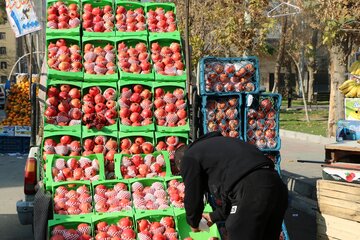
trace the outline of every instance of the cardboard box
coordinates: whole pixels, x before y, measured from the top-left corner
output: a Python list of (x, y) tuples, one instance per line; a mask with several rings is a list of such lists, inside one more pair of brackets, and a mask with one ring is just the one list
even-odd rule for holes
[(360, 98), (345, 98), (345, 120), (347, 120), (360, 121)]
[(0, 126), (0, 136), (14, 136), (15, 134), (15, 127), (11, 126)]
[(15, 136), (22, 137), (30, 137), (31, 135), (31, 127), (29, 126), (15, 126)]

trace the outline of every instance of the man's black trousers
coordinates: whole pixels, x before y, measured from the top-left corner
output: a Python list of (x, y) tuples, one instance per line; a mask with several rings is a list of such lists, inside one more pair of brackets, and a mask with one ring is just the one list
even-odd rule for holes
[(271, 169), (258, 169), (244, 177), (236, 186), (229, 196), (232, 206), (231, 212), (225, 223), (228, 234), (229, 240), (279, 240), (282, 223), (288, 203), (288, 192), (286, 187), (275, 170)]

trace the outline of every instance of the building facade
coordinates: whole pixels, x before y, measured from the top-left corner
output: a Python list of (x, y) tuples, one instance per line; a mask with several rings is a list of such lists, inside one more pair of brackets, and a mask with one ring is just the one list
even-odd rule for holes
[(9, 23), (7, 21), (5, 24), (1, 24), (0, 27), (0, 81), (1, 83), (5, 83), (12, 68), (16, 61), (17, 57), (17, 42), (14, 34)]

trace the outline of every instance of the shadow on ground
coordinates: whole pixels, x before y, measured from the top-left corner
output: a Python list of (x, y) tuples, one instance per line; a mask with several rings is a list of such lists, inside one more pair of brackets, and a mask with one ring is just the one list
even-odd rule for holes
[(0, 226), (1, 240), (33, 240), (32, 228), (31, 225), (28, 225), (24, 226), (20, 224), (18, 220), (18, 216), (15, 214), (1, 214), (0, 217)]

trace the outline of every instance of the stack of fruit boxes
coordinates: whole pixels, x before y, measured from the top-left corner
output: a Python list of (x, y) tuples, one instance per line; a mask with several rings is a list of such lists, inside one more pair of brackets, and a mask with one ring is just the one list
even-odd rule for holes
[[(142, 230), (141, 220), (145, 219), (155, 223), (149, 226), (151, 233), (153, 227), (160, 223), (160, 227), (165, 229), (164, 236), (174, 236), (173, 230), (178, 231), (178, 238), (206, 239), (220, 236), (215, 225), (209, 233), (193, 234), (186, 223), (183, 206), (183, 188), (176, 188), (182, 181), (172, 164), (174, 151), (180, 146), (188, 143), (190, 129), (188, 115), (185, 60), (180, 33), (177, 28), (176, 7), (171, 3), (145, 3), (119, 0), (93, 1), (62, 0), (62, 2), (47, 1), (47, 26), (46, 33), (47, 71), (48, 77), (46, 102), (44, 118), (44, 134), (41, 150), (46, 188), (53, 196), (53, 219), (49, 221), (48, 239), (90, 239), (90, 236), (104, 238), (117, 236), (123, 239), (135, 239)], [(176, 223), (170, 226), (162, 219), (168, 215)], [(137, 200), (140, 189), (146, 194), (143, 200)], [(151, 186), (155, 191), (151, 197), (147, 192)]]
[[(238, 138), (255, 145), (267, 156), (274, 161), (276, 169), (280, 175), (280, 151), (281, 142), (279, 134), (279, 117), (281, 102), (281, 95), (260, 93), (260, 78), (259, 63), (257, 57), (252, 57), (232, 58), (226, 58), (206, 57), (200, 60), (198, 67), (198, 87), (201, 98), (201, 116), (203, 133), (219, 131), (225, 136)], [(289, 240), (285, 225), (283, 225), (283, 237)], [(220, 230), (224, 229), (224, 225), (222, 225)]]

